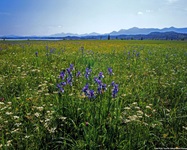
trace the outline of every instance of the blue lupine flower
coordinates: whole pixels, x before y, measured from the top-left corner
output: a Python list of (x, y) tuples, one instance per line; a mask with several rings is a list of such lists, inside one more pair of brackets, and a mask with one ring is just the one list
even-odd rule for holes
[(99, 86), (100, 85), (102, 84), (101, 80), (100, 80), (96, 77), (94, 77), (95, 84), (96, 82)]
[(66, 84), (66, 82), (61, 82), (61, 84), (59, 85), (65, 86)]
[(113, 68), (108, 68), (108, 72), (110, 76), (111, 75), (113, 74), (112, 69)]
[(64, 93), (64, 88), (62, 87), (66, 85), (67, 84), (63, 82), (59, 84), (57, 84), (57, 86), (60, 92)]
[(74, 65), (72, 64), (70, 64), (70, 70), (72, 71), (74, 69)]
[(94, 90), (89, 90), (89, 94), (88, 97), (91, 98), (95, 98)]
[(76, 75), (76, 77), (79, 77), (81, 74), (79, 70)]
[(102, 94), (102, 86), (98, 86), (98, 89), (97, 90), (99, 94)]
[(118, 86), (116, 83), (113, 87), (112, 92), (112, 97), (115, 98), (118, 92), (119, 91)]
[(106, 84), (102, 84), (102, 90), (105, 91), (107, 90), (107, 85)]
[(111, 84), (114, 88), (115, 85), (115, 82), (113, 80)]
[(86, 72), (85, 75), (86, 79), (89, 79), (89, 76), (92, 70), (88, 68), (86, 68)]
[(89, 93), (89, 84), (88, 83), (83, 87), (82, 92), (84, 92), (85, 95), (88, 95)]
[(65, 70), (64, 70), (60, 72), (60, 76), (58, 76), (62, 79), (66, 78), (65, 77)]
[(98, 76), (99, 80), (100, 79), (104, 78), (104, 76), (102, 72), (100, 72)]
[(72, 87), (72, 81), (73, 83), (72, 77), (68, 77), (67, 80), (67, 84), (71, 85)]
[(38, 56), (38, 52), (36, 50), (35, 54), (37, 58)]

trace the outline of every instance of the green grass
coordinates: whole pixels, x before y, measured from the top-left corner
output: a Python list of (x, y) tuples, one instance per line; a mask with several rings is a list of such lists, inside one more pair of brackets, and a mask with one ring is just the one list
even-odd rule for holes
[[(152, 149), (160, 147), (165, 148), (187, 148), (187, 142), (187, 64), (187, 43), (184, 41), (104, 41), (75, 41), (0, 41), (0, 149), (97, 149)], [(60, 93), (56, 85), (62, 81), (59, 77), (60, 72), (64, 69), (68, 68), (70, 64), (74, 64), (74, 70), (72, 70), (73, 80), (72, 86), (67, 84), (64, 88), (64, 93)], [(97, 94), (97, 85), (92, 78), (98, 76), (99, 72), (103, 72), (104, 77), (101, 81), (107, 85), (107, 91)], [(89, 83), (91, 89), (95, 91), (95, 98), (89, 98), (81, 92), (86, 83)], [(112, 80), (119, 85), (119, 91), (114, 99), (112, 96)], [(92, 69), (89, 79), (85, 79), (85, 70), (87, 67)], [(114, 75), (110, 76), (107, 71), (108, 67), (112, 67)], [(76, 77), (77, 71), (81, 71), (81, 77)], [(34, 53), (38, 51), (38, 58)]]

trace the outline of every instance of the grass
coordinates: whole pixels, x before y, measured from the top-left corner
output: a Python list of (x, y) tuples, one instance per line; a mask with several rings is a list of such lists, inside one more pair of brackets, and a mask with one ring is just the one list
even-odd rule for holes
[[(0, 41), (0, 149), (152, 149), (160, 147), (165, 148), (187, 148), (187, 124), (186, 120), (187, 116), (187, 43), (183, 41), (103, 41), (70, 41)], [(97, 90), (100, 85), (94, 82), (94, 77), (98, 77), (99, 72), (103, 72), (104, 78), (101, 78), (102, 83), (107, 85), (107, 90), (102, 90), (100, 95)], [(70, 67), (70, 63), (74, 65), (74, 68), (68, 76), (67, 70), (65, 79), (59, 78), (60, 72)], [(57, 87), (58, 84), (66, 80), (68, 77), (72, 80), (72, 84), (67, 84), (63, 87), (64, 91), (62, 94)], [(111, 84), (113, 80), (118, 85), (119, 91), (115, 93), (115, 97), (111, 97), (114, 88)], [(89, 90), (82, 92), (87, 82), (89, 85), (89, 89), (94, 90), (94, 96), (90, 96)], [(86, 68), (92, 69), (88, 79), (85, 78), (85, 72)], [(113, 75), (109, 75), (107, 70), (110, 66), (113, 71)], [(81, 73), (80, 77), (75, 77), (79, 70)]]

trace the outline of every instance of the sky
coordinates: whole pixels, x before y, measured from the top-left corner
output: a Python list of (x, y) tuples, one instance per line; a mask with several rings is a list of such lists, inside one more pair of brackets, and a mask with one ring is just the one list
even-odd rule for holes
[(161, 28), (174, 26), (175, 27), (187, 27), (187, 0), (0, 0), (0, 35), (45, 35), (50, 35), (58, 33), (76, 33), (81, 34), (95, 32), (103, 34), (104, 33), (108, 33), (114, 31), (118, 31), (121, 29), (126, 29), (134, 27), (147, 28)]

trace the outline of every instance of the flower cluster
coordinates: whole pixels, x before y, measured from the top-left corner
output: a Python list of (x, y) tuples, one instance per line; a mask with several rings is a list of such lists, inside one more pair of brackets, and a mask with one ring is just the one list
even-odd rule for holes
[(90, 90), (89, 88), (89, 84), (88, 83), (83, 87), (82, 92), (89, 98), (95, 98), (94, 90)]
[[(60, 92), (64, 93), (64, 86), (68, 84), (71, 86), (72, 86), (73, 80), (73, 76), (72, 72), (74, 69), (74, 65), (72, 64), (70, 64), (70, 67), (65, 70), (61, 71), (59, 77), (60, 79), (65, 80), (67, 81), (62, 81), (61, 83), (57, 84), (57, 88), (58, 88)], [(79, 74), (80, 77), (80, 73), (79, 70), (77, 74)]]
[[(93, 79), (95, 84), (97, 85), (97, 88), (95, 88), (95, 92), (92, 88), (91, 90), (89, 84), (91, 81), (90, 79), (88, 84), (87, 82), (86, 84), (82, 89), (81, 93), (83, 94), (90, 99), (100, 95), (104, 93), (107, 89), (107, 84), (103, 83), (102, 80), (104, 77), (104, 76), (103, 72), (99, 72), (98, 76)], [(72, 72), (74, 69), (74, 65), (72, 64), (70, 64), (70, 67), (65, 70), (61, 71), (59, 77), (59, 78), (63, 80), (61, 83), (57, 84), (57, 86), (58, 88), (61, 93), (64, 93), (64, 85), (65, 87), (68, 83), (71, 87), (72, 86), (73, 80), (73, 76)], [(114, 98), (116, 97), (119, 90), (118, 89), (118, 84), (115, 84), (113, 80), (112, 84), (112, 97)], [(85, 75), (84, 75), (87, 80), (89, 79), (92, 71), (90, 68), (86, 68), (85, 73)], [(112, 68), (108, 68), (108, 73), (110, 76), (114, 74), (113, 73)], [(81, 72), (79, 70), (76, 74), (76, 76), (77, 78), (81, 76)]]

